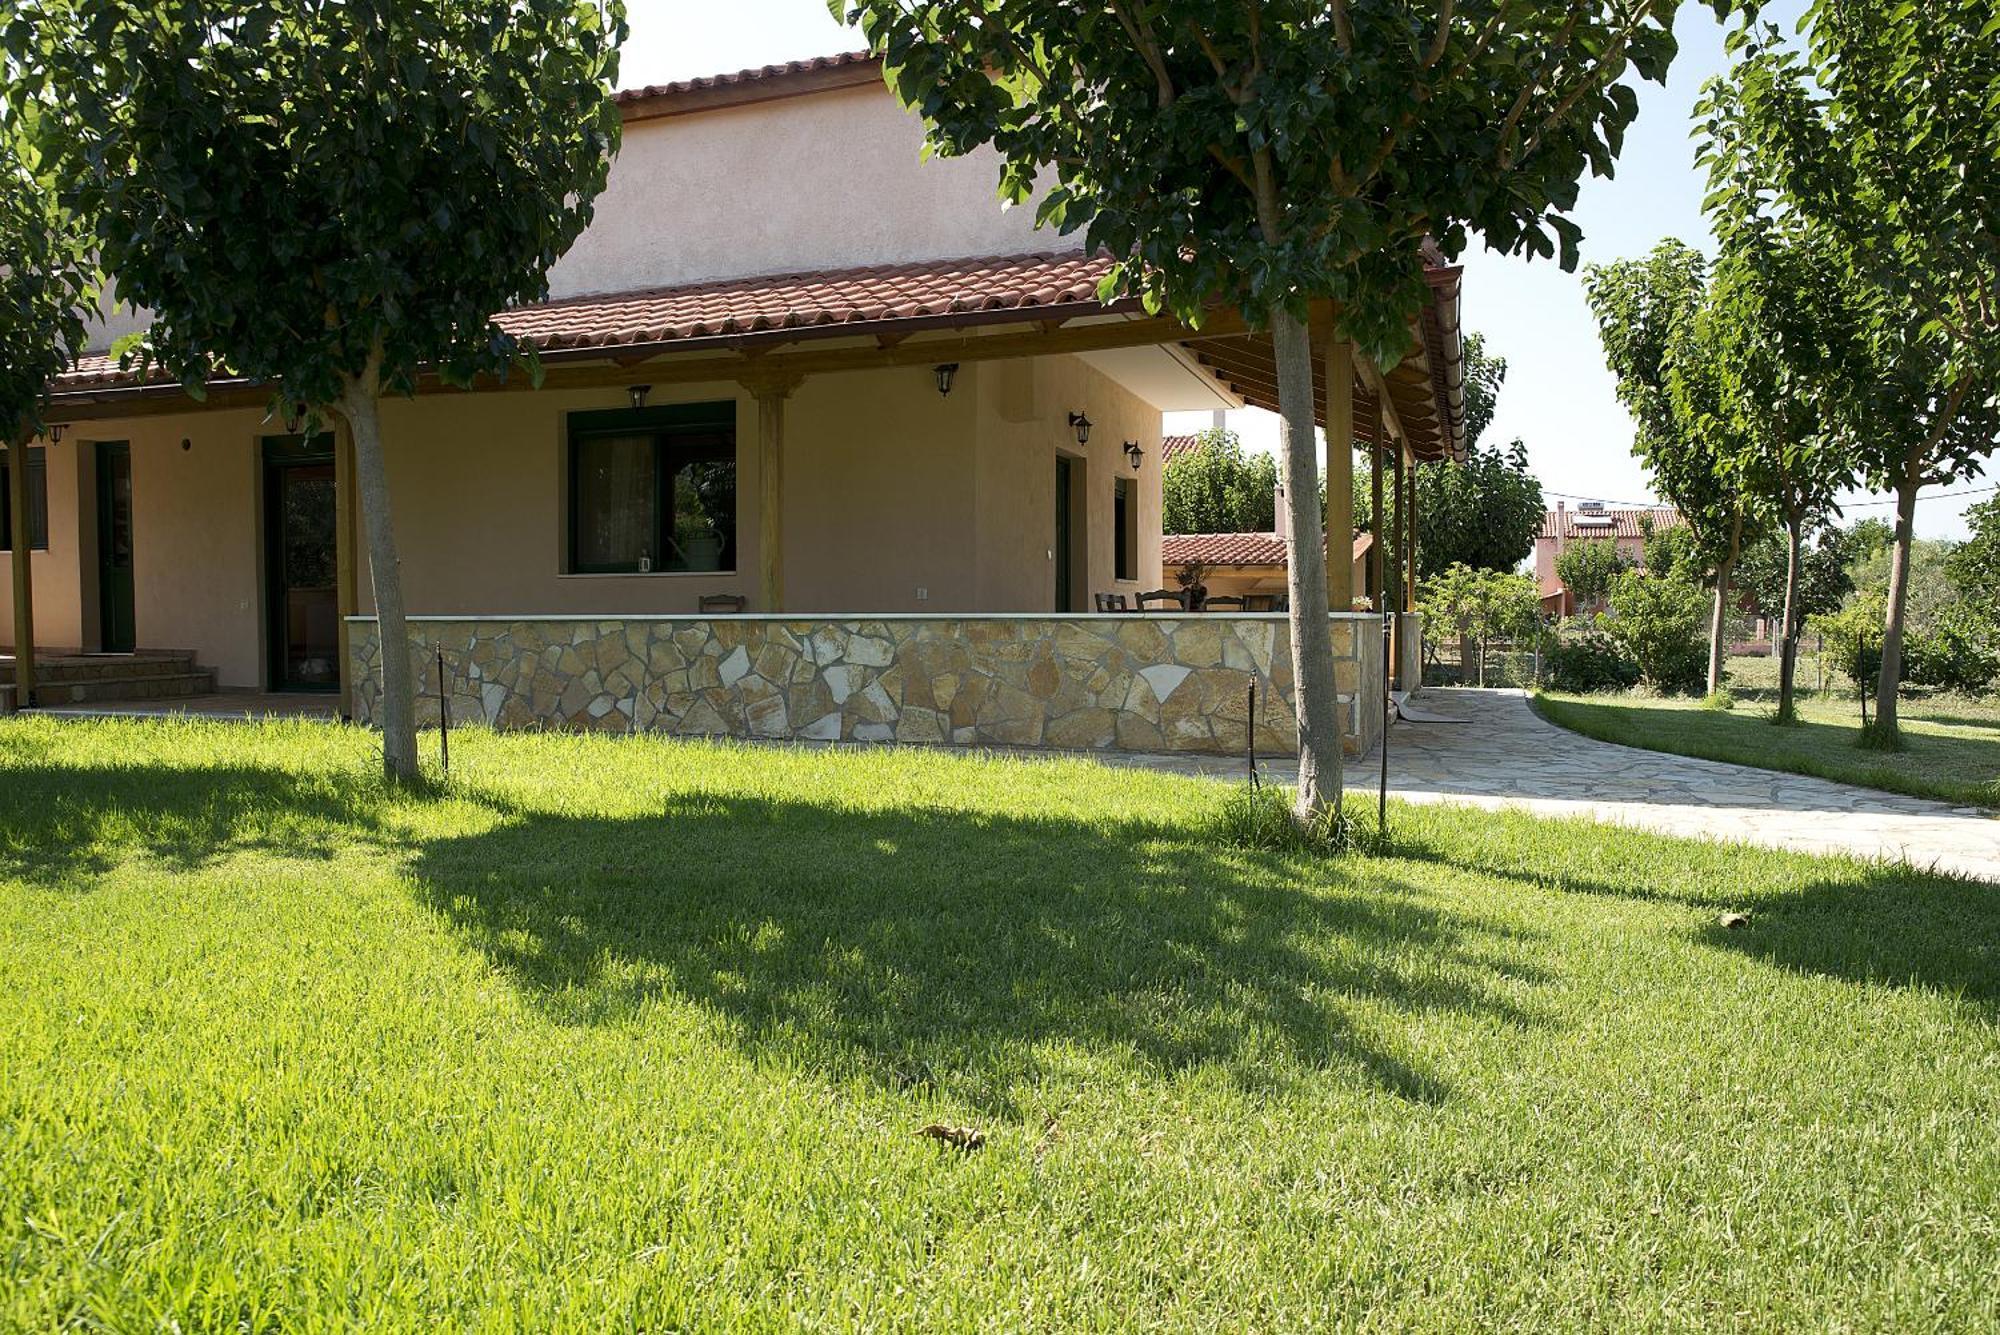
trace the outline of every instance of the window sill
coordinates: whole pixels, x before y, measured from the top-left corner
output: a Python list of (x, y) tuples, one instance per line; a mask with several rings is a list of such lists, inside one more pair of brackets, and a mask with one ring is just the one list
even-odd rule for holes
[(739, 577), (739, 572), (732, 570), (714, 571), (584, 572), (560, 572), (556, 578), (577, 580), (670, 579), (731, 579)]

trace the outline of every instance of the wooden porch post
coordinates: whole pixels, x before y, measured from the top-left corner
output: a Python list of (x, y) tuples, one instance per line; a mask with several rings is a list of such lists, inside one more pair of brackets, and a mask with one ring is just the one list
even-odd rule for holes
[(1373, 610), (1379, 615), (1387, 608), (1386, 598), (1391, 585), (1389, 561), (1393, 532), (1385, 506), (1383, 453), (1389, 442), (1385, 412), (1378, 410), (1371, 437), (1370, 464), (1371, 529), (1374, 560), (1370, 564), (1368, 593)]
[(1325, 360), (1326, 415), (1325, 420), (1327, 469), (1325, 514), (1328, 603), (1333, 613), (1351, 612), (1354, 593), (1352, 574), (1353, 513), (1353, 486), (1352, 469), (1354, 426), (1353, 401), (1354, 366), (1352, 345), (1331, 337), (1330, 329)]
[(28, 445), (25, 439), (17, 439), (8, 450), (8, 481), (11, 541), (10, 559), (13, 595), (15, 708), (28, 708), (33, 704), (35, 687), (34, 623), (32, 601), (30, 509), (28, 502)]
[(786, 401), (804, 379), (801, 375), (780, 373), (742, 378), (741, 382), (752, 395), (758, 410), (759, 523), (759, 609), (772, 614), (784, 610), (782, 507), (783, 503), (784, 417)]
[(1416, 605), (1418, 589), (1418, 564), (1416, 460), (1403, 444), (1399, 443), (1396, 465), (1399, 484), (1404, 490), (1407, 502), (1403, 522), (1405, 532), (1404, 545), (1405, 610), (1413, 610)]
[(338, 626), (338, 656), (339, 710), (343, 718), (353, 718), (353, 676), (350, 663), (350, 627), (347, 619), (358, 611), (355, 527), (356, 508), (354, 498), (355, 475), (352, 442), (344, 423), (335, 434), (336, 591)]

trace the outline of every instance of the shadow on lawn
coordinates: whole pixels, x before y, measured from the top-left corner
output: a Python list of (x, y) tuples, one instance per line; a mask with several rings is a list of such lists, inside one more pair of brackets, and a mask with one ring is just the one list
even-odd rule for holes
[[(1616, 869), (1562, 864), (1532, 870), (1496, 842), (1478, 845), (1467, 839), (1399, 839), (1396, 854), (1491, 878), (1558, 891), (1685, 906), (1704, 912), (1697, 938), (1712, 947), (1739, 952), (1787, 970), (1882, 987), (1926, 986), (1960, 998), (2000, 1020), (2000, 886), (1893, 866), (1858, 867), (1847, 876), (1804, 875), (1793, 885), (1764, 881), (1765, 869), (1749, 862), (1734, 879), (1719, 876), (1691, 883), (1677, 860), (1620, 859)], [(1722, 912), (1748, 912), (1750, 925), (1732, 929), (1719, 925)], [(1746, 848), (1743, 858), (1762, 860), (1765, 852)]]
[(1164, 827), (1013, 818), (951, 810), (860, 811), (739, 796), (681, 795), (656, 818), (586, 819), (530, 812), (487, 832), (422, 847), (410, 869), (437, 906), (539, 1003), (566, 1022), (618, 1022), (655, 995), (685, 995), (723, 1018), (746, 1049), (904, 1087), (929, 1084), (993, 1113), (1020, 1116), (1016, 1094), (1068, 1060), (1064, 1046), (1127, 1048), (1158, 1071), (1213, 1063), (1250, 1088), (1283, 1081), (1299, 1068), (1347, 1067), (1383, 1091), (1429, 1104), (1446, 1098), (1446, 1085), (1371, 1039), (1349, 1008), (1535, 1020), (1485, 985), (1511, 969), (1503, 935), (1386, 883), (1349, 895), (1314, 893), (1298, 884), (1312, 864), (1207, 849)]
[(0, 767), (0, 875), (46, 884), (78, 886), (140, 852), (174, 871), (191, 871), (242, 851), (270, 851), (296, 856), (332, 858), (355, 837), (370, 838), (387, 797), (382, 783), (369, 773), (334, 771), (307, 773), (256, 765), (158, 766), (72, 766), (11, 763)]

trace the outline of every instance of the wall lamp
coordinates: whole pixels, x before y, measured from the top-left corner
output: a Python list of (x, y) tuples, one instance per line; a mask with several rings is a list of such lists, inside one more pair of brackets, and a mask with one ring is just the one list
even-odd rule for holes
[(1124, 450), (1132, 468), (1135, 472), (1141, 469), (1144, 456), (1144, 452), (1137, 441), (1125, 441)]
[(59, 444), (63, 439), (67, 429), (66, 424), (49, 424), (46, 430), (47, 438), (51, 444)]
[(1088, 444), (1093, 424), (1085, 414), (1072, 412), (1068, 416), (1068, 422), (1074, 431), (1077, 443), (1081, 446)]
[(647, 400), (652, 388), (651, 384), (637, 384), (627, 387), (627, 393), (632, 411), (638, 411), (645, 408)]
[(938, 391), (942, 397), (949, 397), (959, 368), (959, 363), (938, 364), (933, 368)]

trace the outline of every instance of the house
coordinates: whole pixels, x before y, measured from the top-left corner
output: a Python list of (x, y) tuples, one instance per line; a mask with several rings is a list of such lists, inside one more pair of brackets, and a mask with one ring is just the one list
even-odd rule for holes
[(1646, 534), (1682, 523), (1678, 512), (1669, 507), (1611, 508), (1601, 502), (1585, 501), (1572, 511), (1560, 500), (1555, 510), (1546, 513), (1536, 541), (1535, 568), (1544, 614), (1554, 616), (1571, 616), (1579, 610), (1555, 569), (1558, 557), (1574, 543), (1592, 541), (1612, 541), (1635, 568), (1644, 569)]
[[(1291, 688), (1284, 621), (1274, 616), (1091, 615), (1095, 594), (1148, 588), (1161, 568), (1162, 412), (1276, 405), (1269, 341), (1232, 310), (1215, 309), (1199, 331), (1095, 294), (1108, 263), (995, 203), (996, 158), (924, 159), (921, 127), (886, 90), (877, 60), (853, 54), (621, 92), (625, 139), (592, 225), (551, 273), (552, 299), (496, 317), (541, 350), (546, 378), (458, 391), (426, 380), (415, 398), (383, 403), (384, 432), (405, 592), (430, 687), (440, 650), (453, 717), (494, 723), (796, 738), (1235, 751), (1250, 741), (1232, 707), (1247, 676), (1280, 695)], [(49, 663), (40, 705), (78, 697), (60, 659), (172, 649), (200, 690), (327, 693), (329, 708), (366, 722), (376, 711), (378, 650), (349, 446), (340, 434), (305, 440), (268, 416), (264, 387), (219, 379), (199, 405), (174, 386), (140, 382), (100, 352), (63, 381), (27, 474), (45, 529), (32, 556), (34, 640)], [(1414, 355), (1387, 374), (1360, 360), (1354, 386), (1356, 424), (1413, 460), (1463, 449), (1458, 269), (1436, 263)], [(1373, 693), (1360, 629), (1336, 623), (1349, 744), (1366, 744)], [(1289, 750), (1283, 710), (1255, 743)], [(103, 344), (144, 316), (122, 313), (104, 325)]]

